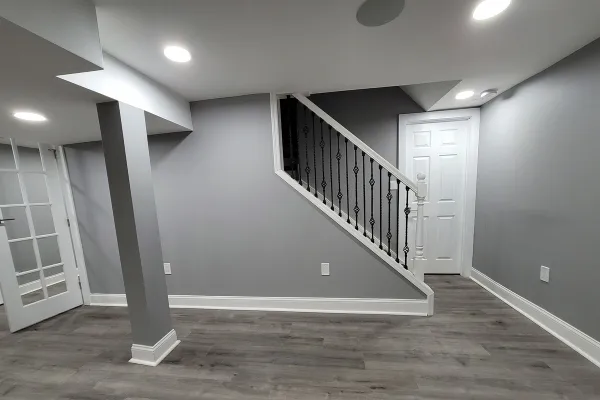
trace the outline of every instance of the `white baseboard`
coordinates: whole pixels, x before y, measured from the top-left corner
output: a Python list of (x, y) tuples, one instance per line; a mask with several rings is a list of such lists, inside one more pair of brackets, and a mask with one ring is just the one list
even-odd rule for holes
[[(356, 298), (310, 298), (231, 296), (207, 296), (169, 295), (169, 303), (171, 308), (227, 309), (232, 310), (245, 310), (268, 311), (331, 313), (365, 314), (402, 315), (429, 316), (429, 300), (405, 299), (378, 299)], [(91, 305), (98, 306), (127, 306), (125, 294), (91, 294)]]
[(600, 368), (600, 342), (542, 308), (498, 283), (479, 271), (472, 269), (472, 274), (471, 279), (513, 308), (576, 351), (593, 363)]
[(136, 344), (133, 344), (131, 349), (132, 353), (132, 357), (128, 362), (150, 366), (156, 366), (181, 342), (177, 338), (176, 332), (173, 328), (161, 339), (153, 346), (149, 346)]

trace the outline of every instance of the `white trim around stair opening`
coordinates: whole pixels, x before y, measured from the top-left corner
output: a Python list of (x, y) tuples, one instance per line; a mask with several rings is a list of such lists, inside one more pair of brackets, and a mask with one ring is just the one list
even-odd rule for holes
[[(182, 295), (169, 295), (170, 308), (220, 309), (232, 310), (298, 312), (325, 313), (360, 314), (402, 315), (417, 316), (429, 316), (429, 302), (425, 299), (383, 299), (361, 298), (337, 298), (271, 297), (236, 296), (204, 296)], [(91, 306), (127, 306), (125, 294), (91, 294)]]
[(172, 329), (154, 345), (152, 346), (133, 344), (131, 348), (132, 354), (132, 358), (128, 361), (131, 363), (140, 364), (148, 366), (156, 366), (181, 342), (177, 338), (176, 331)]
[(473, 269), (471, 279), (504, 302), (579, 353), (595, 365), (600, 367), (600, 342), (544, 309), (510, 290), (477, 270)]

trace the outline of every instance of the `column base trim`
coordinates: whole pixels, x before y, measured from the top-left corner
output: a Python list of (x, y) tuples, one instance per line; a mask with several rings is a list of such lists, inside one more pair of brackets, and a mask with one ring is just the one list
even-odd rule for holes
[(149, 366), (156, 366), (181, 342), (177, 338), (176, 331), (173, 329), (169, 332), (153, 346), (149, 346), (136, 344), (133, 344), (131, 348), (132, 353), (132, 357), (128, 362), (138, 364)]

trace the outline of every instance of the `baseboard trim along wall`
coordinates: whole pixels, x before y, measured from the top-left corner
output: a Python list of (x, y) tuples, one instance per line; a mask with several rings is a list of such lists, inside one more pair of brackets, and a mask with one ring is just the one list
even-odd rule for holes
[(579, 353), (600, 368), (600, 342), (542, 308), (505, 287), (477, 270), (473, 269), (471, 279), (488, 291), (554, 336)]
[[(169, 303), (171, 308), (223, 309), (236, 310), (267, 311), (300, 312), (331, 313), (397, 315), (427, 316), (429, 312), (429, 304), (427, 300), (407, 299), (378, 299), (356, 298), (303, 298), (281, 297), (209, 296), (169, 295)], [(127, 302), (124, 294), (91, 294), (91, 306), (126, 306)]]
[(136, 344), (133, 344), (131, 349), (132, 357), (129, 361), (131, 363), (140, 364), (150, 366), (156, 366), (181, 342), (177, 338), (176, 332), (173, 328), (161, 339), (153, 346), (149, 346)]

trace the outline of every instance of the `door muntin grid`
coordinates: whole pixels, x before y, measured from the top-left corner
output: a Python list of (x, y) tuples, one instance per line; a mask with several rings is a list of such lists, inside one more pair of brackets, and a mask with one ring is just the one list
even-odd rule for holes
[(23, 306), (27, 306), (64, 292), (67, 288), (61, 292), (49, 287), (63, 283), (65, 281), (56, 279), (64, 268), (52, 213), (52, 204), (47, 178), (47, 169), (43, 155), (45, 151), (51, 151), (50, 147), (39, 144), (35, 147), (18, 146), (13, 139), (0, 139), (0, 185), (5, 189), (0, 197), (0, 212), (3, 218), (15, 218), (15, 220), (5, 222), (11, 253), (15, 267), (15, 273), (22, 297)]

